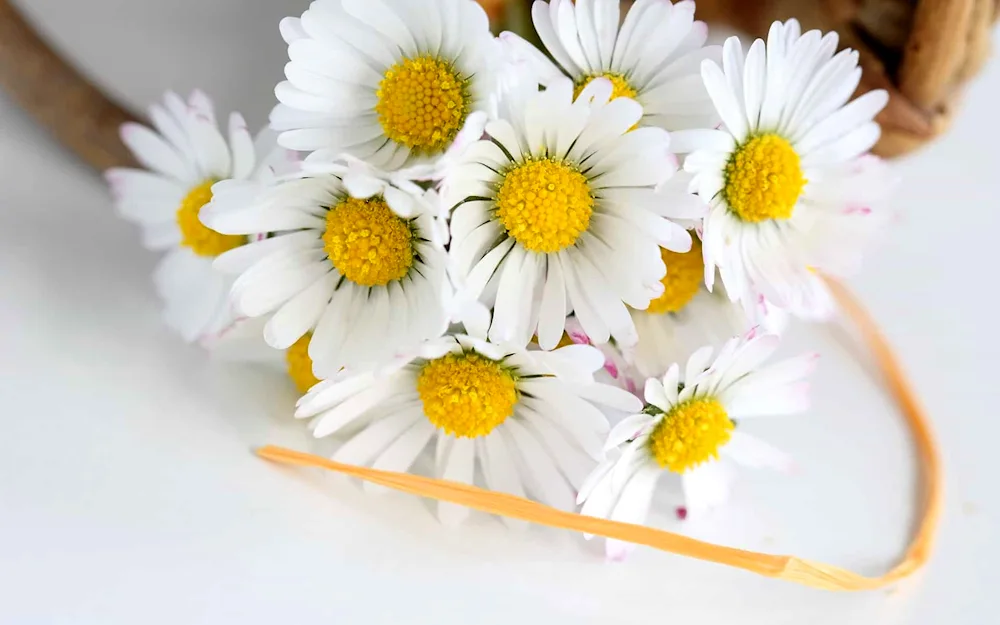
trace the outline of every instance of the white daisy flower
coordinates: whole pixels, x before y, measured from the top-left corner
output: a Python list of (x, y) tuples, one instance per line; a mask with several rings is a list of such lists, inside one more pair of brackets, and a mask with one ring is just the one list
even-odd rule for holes
[(748, 290), (758, 291), (774, 304), (800, 315), (828, 314), (831, 303), (815, 273), (843, 274), (856, 268), (865, 239), (873, 224), (873, 209), (884, 199), (888, 180), (877, 158), (858, 158), (876, 143), (881, 131), (872, 118), (888, 103), (886, 91), (871, 91), (847, 104), (861, 77), (857, 53), (848, 49), (835, 54), (838, 41), (835, 32), (822, 37), (817, 30), (800, 35), (799, 24), (793, 20), (772, 25), (767, 42), (755, 41), (745, 59), (737, 38), (726, 40), (721, 67), (707, 60), (702, 67), (703, 79), (725, 126), (718, 130), (691, 130), (675, 135), (675, 149), (684, 152), (697, 148), (685, 159), (685, 169), (694, 174), (693, 188), (712, 205), (704, 225), (705, 281), (711, 289), (717, 267), (731, 299), (743, 298)]
[[(599, 406), (606, 405), (633, 412), (642, 406), (636, 397), (614, 387), (592, 381), (603, 360), (596, 348), (574, 345), (547, 352), (502, 347), (465, 334), (447, 336), (425, 343), (413, 357), (376, 373), (346, 374), (320, 383), (300, 400), (296, 417), (315, 418), (311, 427), (318, 438), (349, 430), (355, 433), (332, 457), (335, 461), (393, 471), (408, 472), (426, 447), (435, 446), (433, 473), (438, 478), (473, 484), (477, 465), (488, 489), (522, 496), (526, 495), (562, 509), (573, 509), (575, 490), (596, 462), (604, 457), (601, 444), (609, 425)], [(442, 522), (455, 525), (467, 516), (468, 509), (440, 502), (437, 509)]]
[(286, 80), (276, 87), (279, 104), (271, 116), (272, 127), (281, 132), (280, 143), (290, 149), (315, 152), (311, 158), (328, 161), (346, 152), (388, 172), (406, 168), (412, 176), (435, 177), (435, 161), (481, 136), (489, 99), (495, 87), (497, 44), (490, 32), (487, 15), (474, 0), (315, 0), (300, 18), (285, 18), (280, 29), (289, 47), (290, 62), (286, 66)]
[(704, 205), (672, 177), (677, 165), (665, 130), (649, 127), (631, 130), (642, 114), (640, 104), (628, 98), (609, 100), (614, 86), (604, 77), (591, 82), (574, 102), (572, 82), (558, 79), (540, 94), (532, 84), (506, 93), (500, 102), (500, 118), (486, 125), (487, 138), (470, 146), (444, 180), (443, 192), (448, 206), (455, 206), (451, 220), (452, 244), (450, 251), (455, 278), (465, 298), (478, 299), (495, 310), (490, 340), (525, 345), (535, 333), (543, 349), (552, 349), (562, 338), (567, 314), (573, 310), (588, 335), (598, 344), (613, 338), (620, 344), (634, 344), (637, 334), (625, 305), (643, 309), (664, 290), (660, 281), (666, 271), (658, 247), (688, 251), (692, 239), (684, 227), (670, 220), (701, 217)]
[[(729, 480), (721, 457), (745, 466), (789, 469), (789, 458), (761, 440), (735, 428), (736, 421), (761, 416), (791, 414), (803, 411), (808, 406), (808, 383), (804, 380), (815, 367), (817, 355), (809, 354), (761, 367), (779, 345), (776, 334), (751, 335), (728, 341), (713, 361), (711, 347), (700, 349), (687, 362), (682, 385), (679, 366), (674, 363), (662, 379), (648, 379), (645, 388), (646, 409), (619, 422), (610, 433), (606, 445), (609, 450), (621, 446), (621, 455), (603, 463), (592, 472), (578, 494), (582, 514), (639, 524), (645, 521), (656, 483), (664, 472), (680, 474), (688, 510), (693, 514), (726, 500)], [(616, 541), (608, 541), (609, 556), (622, 555), (626, 546)]]
[(445, 227), (441, 222), (442, 206), (436, 194), (413, 187), (400, 188), (353, 165), (349, 167), (330, 167), (338, 173), (300, 173), (269, 188), (255, 190), (244, 184), (221, 183), (214, 188), (215, 196), (202, 215), (203, 221), (217, 231), (235, 235), (263, 230), (273, 233), (266, 239), (221, 255), (215, 262), (216, 268), (238, 276), (230, 294), (235, 309), (244, 316), (257, 317), (274, 313), (264, 328), (264, 340), (277, 350), (291, 347), (307, 333), (313, 332), (306, 352), (312, 360), (315, 377), (326, 379), (345, 367), (361, 367), (384, 361), (446, 331), (450, 289), (446, 274)]
[(668, 270), (663, 279), (664, 293), (643, 310), (630, 310), (640, 340), (635, 346), (625, 350), (624, 358), (634, 366), (633, 375), (640, 387), (645, 378), (662, 376), (671, 364), (686, 361), (702, 346), (708, 344), (720, 344), (730, 337), (743, 334), (756, 327), (766, 332), (779, 333), (785, 328), (786, 314), (770, 305), (762, 298), (742, 306), (729, 300), (723, 287), (716, 287), (713, 293), (706, 289), (703, 282), (704, 268), (701, 241), (695, 238), (690, 252), (679, 253), (664, 249), (660, 251)]
[(224, 362), (259, 365), (268, 369), (284, 373), (301, 396), (320, 381), (313, 373), (313, 363), (308, 354), (312, 333), (308, 332), (283, 352), (267, 345), (263, 338), (263, 329), (269, 319), (263, 317), (243, 319), (221, 332), (211, 346), (211, 354), (214, 359)]
[(643, 107), (642, 125), (658, 126), (670, 130), (714, 127), (718, 121), (700, 76), (700, 63), (706, 59), (719, 59), (721, 50), (718, 46), (703, 47), (707, 37), (707, 25), (694, 19), (695, 3), (687, 0), (673, 4), (666, 0), (639, 0), (632, 5), (620, 27), (620, 0), (552, 0), (548, 2), (536, 0), (532, 7), (532, 16), (536, 31), (554, 61), (514, 33), (506, 32), (500, 36), (514, 62), (521, 61), (533, 69), (540, 83), (547, 86), (552, 80), (566, 75), (573, 80), (577, 95), (593, 78), (606, 77), (614, 86), (612, 97), (627, 97), (637, 100)]
[(123, 124), (121, 137), (145, 170), (122, 168), (108, 170), (106, 174), (118, 211), (123, 217), (141, 225), (144, 245), (149, 249), (167, 252), (154, 274), (155, 286), (165, 305), (164, 320), (188, 342), (199, 341), (208, 344), (236, 320), (226, 300), (230, 281), (211, 268), (215, 257), (261, 236), (256, 231), (234, 236), (220, 234), (203, 225), (199, 219), (200, 210), (212, 199), (212, 185), (223, 180), (264, 180), (273, 176), (273, 167), (292, 158), (289, 154), (277, 149), (272, 132), (263, 132), (254, 141), (242, 116), (235, 112), (229, 118), (228, 139), (220, 132), (212, 103), (205, 94), (195, 91), (186, 102), (174, 93), (167, 93), (162, 104), (153, 105), (149, 111), (153, 129), (134, 123)]

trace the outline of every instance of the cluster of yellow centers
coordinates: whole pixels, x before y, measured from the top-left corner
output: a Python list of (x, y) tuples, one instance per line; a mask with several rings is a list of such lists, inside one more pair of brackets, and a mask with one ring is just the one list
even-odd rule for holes
[(660, 466), (676, 473), (682, 473), (695, 467), (710, 459), (718, 459), (718, 449), (726, 444), (730, 439), (734, 426), (722, 404), (715, 398), (699, 398), (676, 405), (669, 411), (655, 427), (649, 438), (648, 443), (653, 456)]
[(511, 415), (518, 400), (518, 393), (514, 374), (499, 363), (472, 352), (450, 354), (427, 363), (420, 372), (417, 382), (417, 390), (422, 401), (424, 413), (434, 426), (453, 436), (471, 438), (486, 436), (505, 421)]
[(467, 116), (471, 98), (467, 82), (452, 64), (430, 55), (424, 55), (413, 58), (405, 58), (387, 69), (378, 87), (376, 109), (379, 121), (387, 137), (417, 152), (433, 154), (445, 150), (452, 142), (464, 123)]
[(181, 205), (176, 214), (176, 221), (181, 233), (181, 245), (189, 248), (196, 254), (201, 256), (214, 257), (246, 243), (246, 237), (220, 234), (202, 224), (199, 217), (201, 208), (212, 200), (212, 188), (214, 181), (208, 180), (192, 189), (182, 201)]
[(414, 262), (413, 237), (410, 225), (391, 210), (382, 197), (378, 196), (368, 199), (346, 197), (328, 211), (323, 239), (330, 262), (349, 280), (363, 286), (382, 286), (406, 276)]
[(755, 223), (772, 219), (787, 219), (791, 217), (806, 181), (803, 175), (798, 154), (787, 140), (774, 134), (763, 134), (751, 137), (732, 154), (725, 170), (724, 197), (731, 211), (744, 221)]
[(591, 82), (596, 78), (606, 78), (611, 82), (613, 89), (611, 96), (612, 100), (620, 97), (633, 98), (637, 97), (637, 92), (630, 84), (623, 74), (611, 72), (607, 72), (600, 74), (585, 76), (577, 80), (574, 87), (574, 101), (586, 87)]
[(313, 362), (308, 353), (312, 333), (307, 333), (286, 350), (286, 359), (288, 375), (301, 393), (305, 393), (319, 382), (313, 372)]
[(667, 272), (662, 281), (664, 288), (664, 293), (650, 303), (647, 312), (655, 314), (672, 313), (679, 312), (691, 301), (701, 287), (704, 271), (704, 266), (701, 241), (695, 235), (692, 242), (692, 247), (690, 251), (685, 253), (676, 253), (661, 247), (661, 257), (667, 268)]
[(554, 253), (573, 245), (582, 233), (588, 229), (594, 205), (594, 199), (586, 176), (574, 167), (560, 160), (546, 157), (528, 159), (505, 172), (496, 197), (497, 214), (507, 233), (526, 249), (540, 253)]

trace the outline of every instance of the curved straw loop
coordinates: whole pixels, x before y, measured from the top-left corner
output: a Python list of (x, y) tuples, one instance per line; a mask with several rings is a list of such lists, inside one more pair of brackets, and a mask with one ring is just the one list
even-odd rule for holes
[(766, 576), (826, 590), (849, 591), (877, 589), (907, 577), (923, 566), (929, 557), (942, 506), (941, 473), (939, 454), (925, 414), (903, 374), (893, 353), (871, 318), (844, 286), (828, 278), (828, 283), (843, 311), (857, 326), (885, 375), (889, 387), (911, 428), (921, 462), (925, 498), (922, 517), (917, 531), (901, 562), (886, 574), (878, 577), (867, 577), (839, 567), (788, 556), (773, 555), (731, 548), (644, 526), (618, 522), (563, 511), (519, 497), (485, 490), (474, 486), (415, 475), (384, 471), (339, 463), (316, 456), (268, 445), (256, 451), (258, 455), (266, 459), (287, 464), (328, 469), (406, 493), (461, 505), (484, 512), (533, 522), (540, 525), (586, 533), (652, 547), (667, 552), (742, 569)]

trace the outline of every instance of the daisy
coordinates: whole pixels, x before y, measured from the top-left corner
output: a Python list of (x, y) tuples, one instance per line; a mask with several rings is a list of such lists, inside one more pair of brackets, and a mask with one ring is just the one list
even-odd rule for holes
[(612, 82), (602, 77), (591, 82), (574, 102), (572, 83), (566, 79), (556, 80), (542, 93), (531, 84), (505, 93), (500, 102), (500, 118), (486, 125), (487, 138), (471, 145), (443, 180), (446, 205), (455, 207), (451, 219), (452, 244), (450, 252), (455, 278), (463, 297), (495, 307), (490, 339), (524, 346), (536, 333), (542, 349), (552, 349), (562, 339), (567, 314), (573, 310), (588, 335), (599, 345), (613, 337), (619, 344), (634, 345), (637, 333), (625, 305), (643, 309), (664, 290), (660, 281), (666, 271), (658, 247), (686, 252), (692, 239), (684, 227), (670, 220), (701, 217), (704, 204), (681, 185), (669, 184), (676, 162), (665, 130), (650, 127), (631, 130), (642, 114), (641, 105), (627, 97), (611, 100)]
[(273, 233), (266, 239), (219, 256), (214, 265), (223, 272), (239, 275), (232, 286), (231, 299), (238, 313), (252, 318), (273, 314), (264, 328), (264, 340), (275, 349), (287, 349), (312, 331), (307, 351), (316, 377), (323, 380), (345, 367), (363, 367), (389, 359), (428, 339), (440, 336), (447, 327), (448, 286), (441, 204), (436, 193), (413, 186), (399, 188), (357, 162), (349, 166), (330, 166), (330, 173), (301, 172), (255, 194), (244, 184), (216, 184), (214, 201), (203, 211), (202, 220), (215, 230), (235, 236), (261, 230)]
[(677, 151), (694, 151), (685, 159), (685, 169), (694, 174), (693, 188), (712, 205), (703, 229), (706, 285), (711, 289), (717, 267), (731, 299), (740, 299), (750, 290), (758, 291), (774, 304), (798, 315), (827, 315), (832, 305), (816, 273), (842, 275), (855, 269), (866, 237), (875, 223), (871, 217), (886, 195), (888, 178), (879, 159), (861, 156), (875, 143), (881, 133), (873, 118), (888, 102), (885, 90), (870, 91), (847, 104), (861, 77), (857, 53), (848, 49), (837, 53), (838, 36), (811, 31), (800, 36), (799, 24), (793, 20), (772, 25), (767, 42), (755, 41), (745, 59), (736, 37), (725, 42), (722, 67), (708, 60), (701, 65), (704, 81), (725, 126), (717, 130), (689, 130), (675, 135)]
[(265, 317), (241, 319), (217, 335), (211, 346), (211, 354), (213, 358), (225, 362), (237, 362), (243, 364), (253, 364), (284, 373), (301, 396), (320, 381), (313, 373), (313, 363), (308, 354), (312, 333), (307, 333), (283, 352), (266, 344), (263, 339), (263, 329), (267, 321)]
[(535, 28), (546, 49), (555, 62), (516, 34), (505, 31), (500, 37), (515, 62), (522, 62), (532, 69), (542, 84), (547, 86), (554, 79), (565, 76), (573, 80), (578, 95), (590, 81), (598, 77), (609, 79), (613, 86), (612, 97), (627, 97), (637, 100), (643, 107), (642, 125), (658, 126), (670, 130), (714, 127), (718, 121), (699, 73), (702, 60), (720, 58), (719, 46), (703, 47), (707, 37), (707, 26), (702, 22), (694, 20), (695, 2), (684, 1), (673, 4), (666, 0), (639, 0), (632, 5), (620, 27), (620, 0), (556, 0), (548, 2), (536, 0), (532, 7), (532, 17)]
[(144, 245), (149, 249), (167, 252), (154, 274), (154, 284), (165, 305), (163, 316), (167, 324), (187, 341), (209, 343), (236, 320), (226, 300), (230, 282), (212, 268), (214, 259), (225, 252), (244, 246), (249, 240), (262, 237), (255, 231), (234, 236), (220, 234), (203, 225), (199, 219), (200, 210), (213, 198), (212, 186), (220, 180), (262, 181), (273, 176), (273, 167), (292, 158), (277, 147), (270, 132), (260, 133), (255, 143), (241, 114), (233, 113), (229, 118), (227, 139), (219, 130), (212, 102), (202, 92), (194, 92), (186, 102), (174, 93), (167, 93), (162, 104), (153, 105), (149, 111), (153, 129), (134, 123), (124, 124), (120, 135), (144, 169), (115, 168), (105, 172), (118, 210), (123, 217), (140, 225)]
[(271, 126), (282, 133), (278, 142), (291, 149), (314, 152), (313, 159), (330, 160), (346, 152), (388, 172), (406, 168), (414, 176), (435, 177), (435, 162), (481, 135), (489, 96), (494, 91), (496, 73), (493, 68), (498, 56), (485, 12), (474, 0), (426, 0), (419, 2), (396, 0), (315, 0), (300, 18), (285, 18), (280, 28), (289, 48), (290, 61), (286, 66), (286, 80), (275, 88), (280, 105), (272, 113)]
[(671, 364), (685, 361), (705, 344), (720, 344), (729, 337), (744, 334), (756, 326), (767, 332), (779, 333), (784, 329), (785, 315), (761, 298), (743, 306), (728, 300), (725, 289), (717, 287), (712, 293), (706, 289), (703, 281), (704, 267), (701, 241), (695, 238), (690, 252), (680, 253), (662, 249), (661, 253), (668, 270), (663, 280), (664, 294), (652, 301), (646, 310), (630, 310), (639, 338), (638, 343), (624, 354), (626, 360), (634, 365), (634, 373), (639, 385), (647, 378), (662, 376)]
[[(593, 471), (578, 494), (582, 514), (641, 524), (645, 520), (656, 483), (664, 472), (680, 474), (688, 510), (694, 514), (725, 500), (728, 488), (728, 478), (721, 457), (749, 467), (790, 468), (789, 458), (767, 444), (735, 428), (737, 420), (768, 415), (793, 414), (804, 410), (808, 403), (806, 378), (815, 367), (817, 355), (809, 354), (761, 367), (779, 345), (776, 334), (750, 335), (728, 341), (713, 360), (710, 346), (699, 350), (687, 361), (682, 384), (678, 365), (673, 364), (662, 379), (648, 379), (645, 388), (646, 409), (619, 422), (608, 435), (607, 449), (621, 447), (619, 457), (604, 462)], [(625, 545), (609, 540), (609, 556), (621, 555)]]
[[(635, 412), (642, 404), (636, 397), (612, 386), (593, 382), (593, 372), (601, 367), (602, 357), (595, 348), (572, 345), (548, 352), (502, 347), (485, 340), (486, 325), (471, 331), (478, 335), (453, 334), (425, 343), (413, 356), (377, 373), (344, 374), (321, 383), (300, 400), (296, 417), (313, 419), (312, 430), (317, 438), (347, 431), (355, 432), (332, 457), (336, 461), (394, 471), (408, 472), (426, 447), (434, 446), (434, 475), (443, 479), (473, 484), (477, 465), (488, 489), (529, 497), (566, 510), (574, 506), (574, 490), (603, 454), (601, 442), (608, 432), (608, 422), (599, 407), (605, 405)], [(440, 502), (438, 512), (442, 522), (455, 525), (467, 516), (468, 509)]]

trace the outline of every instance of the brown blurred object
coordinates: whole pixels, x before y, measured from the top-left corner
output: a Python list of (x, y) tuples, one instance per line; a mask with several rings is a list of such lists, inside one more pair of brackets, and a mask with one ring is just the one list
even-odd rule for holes
[(118, 138), (118, 128), (122, 123), (133, 119), (131, 115), (113, 102), (49, 47), (45, 43), (7, 0), (0, 0), (0, 85), (8, 95), (62, 143), (95, 168), (101, 169), (133, 162), (130, 155)]
[(506, 15), (507, 5), (512, 3), (508, 0), (476, 0), (484, 8), (490, 19), (491, 25), (497, 26), (503, 23)]
[(889, 106), (877, 117), (884, 132), (874, 151), (884, 156), (900, 155), (919, 147), (947, 129), (954, 114), (964, 86), (978, 71), (990, 53), (991, 26), (1000, 15), (1000, 0), (697, 0), (698, 18), (710, 22), (723, 22), (753, 35), (765, 37), (771, 21), (796, 17), (804, 29), (837, 30), (842, 46), (859, 50), (863, 75), (858, 94), (877, 88), (887, 89), (891, 96)]

